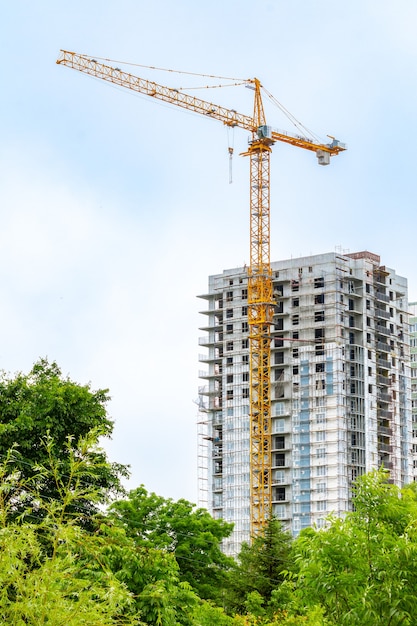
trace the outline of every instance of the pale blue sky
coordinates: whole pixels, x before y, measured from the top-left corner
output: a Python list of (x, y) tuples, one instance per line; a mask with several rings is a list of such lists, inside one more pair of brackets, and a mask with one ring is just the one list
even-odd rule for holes
[[(339, 249), (353, 251), (367, 249), (381, 255), (381, 261), (409, 278), (411, 299), (417, 299), (417, 277), (413, 262), (416, 227), (416, 187), (415, 164), (417, 92), (417, 4), (412, 0), (353, 0), (349, 3), (330, 0), (187, 1), (75, 0), (68, 4), (49, 1), (3, 0), (0, 17), (1, 76), (0, 141), (0, 368), (27, 371), (40, 355), (55, 359), (75, 380), (110, 389), (113, 399), (109, 410), (117, 423), (109, 456), (132, 466), (132, 486), (142, 483), (165, 497), (196, 499), (196, 399), (198, 384), (198, 337), (206, 320), (197, 314), (205, 305), (194, 296), (207, 290), (207, 276), (248, 262), (248, 162), (237, 155), (247, 147), (247, 133), (235, 130), (233, 184), (228, 184), (228, 134), (222, 124), (161, 105), (55, 64), (60, 48), (118, 60), (202, 73), (260, 79), (268, 90), (302, 122), (325, 139), (327, 133), (347, 143), (349, 149), (326, 168), (318, 167), (313, 153), (277, 144), (272, 159), (272, 260)], [(250, 91), (239, 88), (198, 92), (202, 97), (251, 114)], [(167, 74), (154, 78), (173, 87), (189, 85), (188, 78)], [(268, 123), (292, 131), (289, 121), (268, 108)]]

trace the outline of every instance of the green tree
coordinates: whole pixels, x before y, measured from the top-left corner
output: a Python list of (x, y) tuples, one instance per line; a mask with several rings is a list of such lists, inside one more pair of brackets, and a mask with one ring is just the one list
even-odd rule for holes
[[(94, 429), (97, 437), (110, 437), (114, 425), (107, 415), (106, 404), (109, 399), (107, 390), (92, 391), (89, 384), (80, 385), (63, 376), (57, 364), (41, 359), (34, 366), (27, 376), (21, 373), (11, 377), (3, 373), (0, 383), (0, 461), (13, 448), (13, 467), (20, 472), (23, 479), (42, 480), (42, 491), (45, 497), (53, 498), (58, 496), (55, 483), (48, 474), (40, 476), (37, 467), (48, 463), (47, 451), (44, 445), (44, 439), (49, 434), (54, 442), (61, 469), (64, 473), (68, 470), (69, 454), (66, 443), (69, 436), (75, 443)], [(102, 503), (110, 496), (121, 492), (120, 480), (122, 476), (127, 475), (127, 469), (123, 465), (108, 462), (103, 449), (90, 449), (91, 472), (85, 480), (91, 480), (101, 491)], [(95, 506), (84, 501), (80, 509), (77, 502), (73, 500), (72, 507), (86, 522), (96, 510)], [(29, 502), (19, 502), (15, 513), (20, 513)]]
[(128, 498), (114, 502), (110, 508), (110, 519), (119, 524), (134, 541), (136, 546), (147, 548), (155, 548), (173, 554), (178, 564), (180, 581), (188, 583), (201, 598), (217, 599), (221, 593), (226, 580), (226, 573), (233, 563), (232, 559), (224, 555), (221, 550), (221, 541), (231, 533), (232, 525), (220, 520), (214, 520), (206, 510), (197, 508), (191, 503), (181, 498), (176, 502), (149, 492), (142, 486), (129, 493)]
[[(57, 482), (57, 497), (53, 499), (45, 498), (38, 488), (39, 481), (23, 478), (14, 467), (10, 453), (0, 467), (0, 623), (18, 626), (84, 626), (88, 624), (94, 626), (139, 624), (137, 615), (131, 613), (132, 597), (125, 587), (110, 570), (102, 564), (103, 543), (101, 537), (88, 532), (77, 523), (77, 518), (71, 513), (73, 502), (98, 502), (101, 497), (100, 490), (93, 487), (91, 482), (85, 480), (92, 470), (90, 449), (95, 446), (95, 436), (80, 441), (77, 449), (66, 443), (67, 471), (65, 478), (61, 472), (52, 440), (48, 440), (46, 447), (48, 463), (37, 470), (42, 476), (49, 472)], [(26, 502), (28, 492), (31, 500), (44, 515), (33, 515), (33, 509), (28, 509), (20, 520), (13, 515), (15, 500)]]
[[(291, 544), (291, 537), (289, 533), (283, 530), (281, 522), (272, 516), (268, 521), (262, 533), (253, 539), (252, 544), (243, 544), (235, 565), (231, 572), (228, 588), (224, 599), (229, 611), (243, 612), (247, 609), (254, 611), (253, 602), (259, 605), (256, 611), (260, 616), (267, 608), (275, 589), (279, 588), (285, 577), (284, 572), (288, 569)], [(275, 597), (274, 607), (276, 608), (277, 601)]]
[(173, 554), (148, 546), (136, 545), (132, 537), (127, 536), (124, 529), (109, 520), (103, 520), (100, 531), (105, 546), (101, 557), (107, 565), (132, 594), (136, 610), (147, 624), (154, 626), (175, 626), (179, 625), (188, 626), (193, 626), (192, 615), (194, 609), (200, 601), (196, 594), (187, 583), (180, 581), (178, 565)]
[(320, 603), (331, 623), (340, 626), (355, 626), (360, 623), (366, 626), (408, 626), (417, 623), (417, 573), (415, 567), (417, 555), (417, 501), (415, 488), (409, 487), (402, 490), (389, 483), (387, 473), (381, 470), (362, 476), (356, 483), (354, 498), (354, 511), (347, 514), (345, 518), (331, 520), (328, 528), (317, 530), (310, 529), (301, 534), (294, 544), (294, 558), (298, 566), (296, 577), (300, 602), (309, 605)]

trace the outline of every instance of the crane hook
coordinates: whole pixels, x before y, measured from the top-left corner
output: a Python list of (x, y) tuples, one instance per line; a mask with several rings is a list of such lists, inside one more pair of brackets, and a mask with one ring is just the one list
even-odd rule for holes
[(228, 146), (229, 158), (229, 184), (231, 184), (233, 182), (232, 177), (232, 159), (234, 150), (233, 147)]

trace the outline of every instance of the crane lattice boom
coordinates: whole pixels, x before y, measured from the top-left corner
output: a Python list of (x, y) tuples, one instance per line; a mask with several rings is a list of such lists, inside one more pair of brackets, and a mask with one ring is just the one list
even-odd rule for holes
[(250, 503), (251, 532), (254, 536), (262, 529), (271, 513), (272, 487), (270, 360), (271, 329), (274, 307), (270, 258), (270, 162), (271, 146), (278, 141), (315, 152), (321, 165), (328, 165), (331, 157), (345, 150), (346, 146), (335, 139), (326, 144), (318, 143), (304, 137), (272, 129), (266, 123), (261, 94), (261, 84), (257, 78), (246, 81), (253, 87), (255, 94), (253, 115), (249, 116), (142, 78), (133, 75), (84, 55), (62, 50), (57, 63), (154, 98), (219, 121), (229, 127), (239, 127), (251, 133), (251, 139), (246, 155), (250, 157), (250, 263), (248, 271), (248, 316), (250, 347)]

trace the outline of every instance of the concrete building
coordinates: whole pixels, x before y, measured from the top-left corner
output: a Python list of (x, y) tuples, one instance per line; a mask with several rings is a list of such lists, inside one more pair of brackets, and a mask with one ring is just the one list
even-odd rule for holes
[[(272, 447), (273, 512), (295, 536), (304, 527), (324, 525), (327, 514), (343, 515), (351, 507), (351, 483), (359, 475), (382, 465), (390, 471), (392, 481), (400, 486), (410, 481), (412, 470), (410, 459), (411, 437), (410, 350), (407, 291), (407, 280), (381, 264), (379, 256), (368, 251), (352, 254), (330, 253), (272, 263), (274, 287), (275, 310), (271, 347)], [(203, 385), (199, 388), (199, 482), (200, 504), (206, 506), (214, 516), (234, 523), (234, 532), (224, 546), (226, 553), (237, 554), (242, 542), (250, 539), (249, 448), (249, 348), (247, 314), (247, 277), (245, 268), (237, 268), (209, 277), (208, 293), (201, 296), (206, 302), (204, 336), (199, 342), (207, 351), (200, 359), (207, 369), (199, 374)]]
[(412, 417), (412, 437), (411, 450), (412, 454), (411, 458), (412, 468), (412, 475), (413, 481), (417, 481), (417, 302), (412, 302), (409, 304), (410, 320), (410, 361), (411, 391)]

